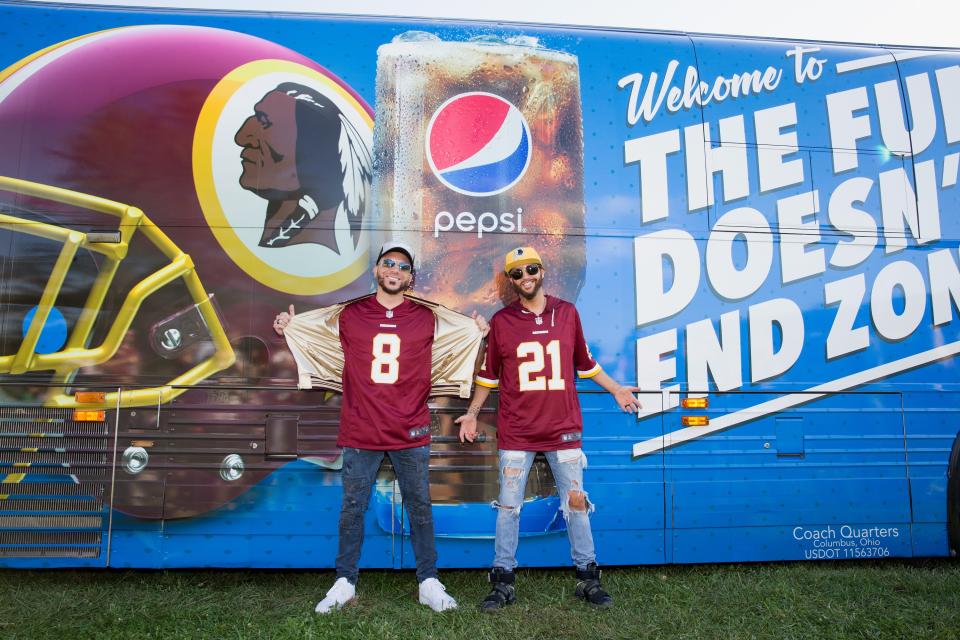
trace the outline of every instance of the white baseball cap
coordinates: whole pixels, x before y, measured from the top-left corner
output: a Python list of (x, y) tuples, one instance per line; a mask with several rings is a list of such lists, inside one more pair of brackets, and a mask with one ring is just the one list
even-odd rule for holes
[(415, 256), (411, 247), (405, 243), (391, 240), (384, 243), (381, 248), (376, 262), (379, 263), (380, 259), (387, 253), (393, 251), (397, 251), (405, 254), (409, 259), (412, 267), (414, 266)]

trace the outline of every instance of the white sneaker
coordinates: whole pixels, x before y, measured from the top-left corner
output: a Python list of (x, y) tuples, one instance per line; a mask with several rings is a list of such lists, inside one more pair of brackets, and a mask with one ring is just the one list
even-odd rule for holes
[(318, 603), (315, 609), (317, 613), (325, 614), (342, 607), (356, 597), (356, 590), (355, 585), (351, 584), (346, 578), (342, 577), (338, 579), (327, 593), (325, 598)]
[(446, 592), (444, 585), (437, 578), (429, 578), (420, 583), (419, 588), (419, 602), (438, 612), (456, 608), (457, 606), (456, 600)]

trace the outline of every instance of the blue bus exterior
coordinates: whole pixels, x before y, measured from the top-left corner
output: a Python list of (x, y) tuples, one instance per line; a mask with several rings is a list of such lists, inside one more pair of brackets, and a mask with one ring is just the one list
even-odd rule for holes
[[(550, 185), (489, 212), (501, 225), (483, 237), (478, 210), (463, 218), (423, 210), (423, 242), (495, 248), (494, 236), (567, 251), (575, 266), (546, 281), (547, 290), (576, 302), (592, 354), (612, 377), (642, 388), (640, 416), (625, 414), (591, 382), (580, 383), (587, 475), (599, 561), (609, 565), (949, 556), (960, 546), (960, 423), (956, 420), (960, 359), (960, 54), (956, 51), (541, 25), (202, 11), (114, 9), (0, 2), (5, 35), (0, 51), (0, 343), (0, 567), (331, 567), (335, 558), (340, 497), (336, 394), (299, 390), (291, 357), (269, 323), (289, 303), (309, 309), (367, 294), (375, 218), (363, 219), (355, 262), (333, 274), (302, 276), (258, 264), (232, 212), (207, 207), (226, 193), (216, 177), (242, 153), (235, 101), (251, 105), (263, 92), (246, 84), (270, 74), (299, 73), (335, 90), (369, 145), (381, 127), (376, 101), (378, 47), (411, 30), (449, 41), (522, 41), (576, 56), (581, 97), (583, 214), (552, 228), (538, 209)], [(433, 399), (431, 478), (440, 565), (484, 568), (492, 560), (496, 480), (494, 412), (484, 411), (485, 443), (460, 445), (452, 424), (465, 400)], [(570, 561), (565, 529), (547, 466), (537, 464), (522, 513), (519, 561), (524, 566), (564, 566)], [(401, 498), (386, 467), (378, 479), (367, 517), (363, 567), (414, 568)], [(450, 305), (465, 313), (496, 310), (465, 294)], [(501, 252), (453, 267), (497, 271)], [(374, 157), (370, 184), (384, 178)], [(521, 210), (528, 225), (503, 221)]]

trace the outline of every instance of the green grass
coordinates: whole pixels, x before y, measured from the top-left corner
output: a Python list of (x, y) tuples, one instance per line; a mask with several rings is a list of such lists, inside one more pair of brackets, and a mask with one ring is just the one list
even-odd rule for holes
[(518, 603), (493, 616), (478, 612), (476, 605), (486, 593), (485, 571), (446, 571), (440, 577), (462, 606), (456, 611), (437, 614), (416, 603), (417, 588), (412, 572), (365, 571), (360, 579), (358, 603), (330, 616), (315, 616), (312, 608), (334, 580), (331, 572), (175, 571), (72, 571), (0, 572), (0, 639), (159, 638), (434, 638), (451, 639), (596, 638), (960, 638), (960, 562), (940, 560), (623, 568), (605, 570), (604, 584), (617, 600), (613, 609), (598, 612), (574, 598), (572, 570), (527, 570), (518, 572)]

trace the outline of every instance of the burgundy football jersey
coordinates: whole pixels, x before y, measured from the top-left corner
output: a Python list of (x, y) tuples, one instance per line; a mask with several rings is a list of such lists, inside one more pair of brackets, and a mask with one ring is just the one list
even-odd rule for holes
[(405, 299), (401, 305), (389, 311), (373, 295), (348, 305), (342, 311), (338, 322), (340, 339), (344, 354), (343, 391), (338, 446), (377, 450), (403, 449), (430, 444), (430, 419), (427, 401), (431, 386), (431, 356), (435, 324), (435, 316), (428, 308)]
[(475, 380), (478, 385), (500, 389), (497, 430), (498, 448), (506, 450), (547, 451), (581, 447), (582, 417), (575, 384), (576, 376), (587, 378), (595, 376), (601, 369), (587, 349), (578, 312), (572, 304), (548, 295), (545, 309), (540, 316), (528, 311), (517, 301), (497, 312), (492, 319), (484, 365)]

